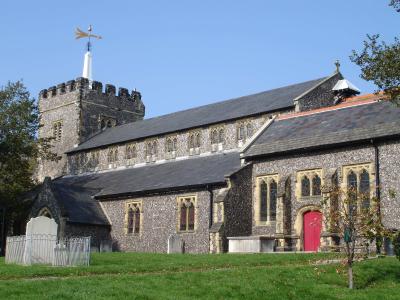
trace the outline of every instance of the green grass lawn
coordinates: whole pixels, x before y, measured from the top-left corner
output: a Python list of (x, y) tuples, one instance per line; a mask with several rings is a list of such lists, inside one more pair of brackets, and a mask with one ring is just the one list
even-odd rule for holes
[(129, 253), (92, 254), (91, 266), (83, 268), (66, 268), (43, 266), (24, 267), (4, 264), (4, 259), (0, 259), (0, 299), (381, 299), (400, 299), (400, 262), (393, 258), (382, 258), (360, 262), (355, 265), (355, 290), (347, 290), (346, 275), (336, 273), (337, 265), (314, 266), (312, 262), (327, 258), (334, 258), (336, 254), (265, 254), (243, 255), (224, 254), (220, 255), (180, 255)]

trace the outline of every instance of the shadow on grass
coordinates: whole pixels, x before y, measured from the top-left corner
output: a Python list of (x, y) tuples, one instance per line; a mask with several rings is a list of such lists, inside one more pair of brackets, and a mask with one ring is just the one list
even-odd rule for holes
[(355, 266), (355, 270), (356, 286), (357, 289), (362, 289), (370, 287), (380, 283), (386, 282), (400, 283), (400, 262), (392, 258), (380, 258), (371, 263), (361, 263)]

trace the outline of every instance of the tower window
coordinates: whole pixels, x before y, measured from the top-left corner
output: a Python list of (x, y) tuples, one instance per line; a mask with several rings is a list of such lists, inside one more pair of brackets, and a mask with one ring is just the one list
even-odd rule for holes
[(62, 132), (63, 122), (64, 121), (60, 120), (53, 123), (53, 136), (54, 140), (59, 141), (61, 141), (62, 136)]

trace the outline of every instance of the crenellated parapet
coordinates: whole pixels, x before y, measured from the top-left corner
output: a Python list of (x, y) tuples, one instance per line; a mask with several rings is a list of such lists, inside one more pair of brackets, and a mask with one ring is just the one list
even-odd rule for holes
[(116, 97), (122, 100), (126, 100), (131, 101), (137, 104), (139, 108), (142, 107), (144, 108), (143, 104), (141, 100), (141, 93), (135, 90), (129, 91), (127, 88), (119, 87), (118, 92), (115, 86), (111, 84), (105, 84), (103, 89), (103, 83), (96, 81), (89, 82), (88, 78), (79, 77), (79, 78), (62, 83), (59, 84), (40, 91), (39, 96), (40, 99), (45, 99), (54, 97), (68, 93), (74, 92), (78, 91), (84, 94), (92, 93), (90, 94), (96, 93), (100, 96)]

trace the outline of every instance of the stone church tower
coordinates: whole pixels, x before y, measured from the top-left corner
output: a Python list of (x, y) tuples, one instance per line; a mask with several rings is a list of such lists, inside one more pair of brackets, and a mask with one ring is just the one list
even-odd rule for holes
[(102, 82), (90, 81), (87, 78), (82, 77), (42, 90), (39, 95), (39, 104), (41, 128), (39, 130), (39, 138), (50, 137), (54, 138), (52, 151), (61, 156), (61, 160), (56, 162), (40, 160), (37, 173), (39, 181), (43, 181), (44, 177), (49, 176), (53, 178), (60, 176), (66, 173), (67, 163), (65, 152), (71, 149), (101, 131), (111, 127), (143, 119), (145, 112), (145, 107), (141, 99), (141, 94), (135, 90), (130, 93), (126, 88), (119, 88), (117, 93), (115, 86), (106, 83), (104, 91)]

